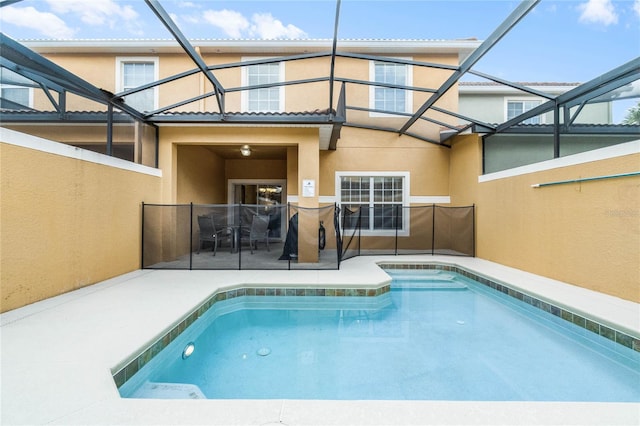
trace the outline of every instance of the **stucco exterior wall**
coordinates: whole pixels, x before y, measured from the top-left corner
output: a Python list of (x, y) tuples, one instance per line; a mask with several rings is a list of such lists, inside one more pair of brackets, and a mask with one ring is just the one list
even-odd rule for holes
[[(7, 143), (4, 138), (0, 141), (1, 205), (0, 247), (2, 253), (0, 266), (1, 308), (3, 312), (98, 282), (140, 268), (140, 214), (141, 202), (159, 202), (161, 178), (153, 175), (55, 154)], [(120, 161), (90, 152), (90, 158), (107, 158), (111, 163)], [(72, 151), (77, 149), (46, 141), (50, 144), (59, 145)]]
[(451, 174), (452, 203), (476, 203), (477, 252), (478, 257), (632, 301), (640, 302), (640, 178), (632, 177), (532, 188), (532, 184), (631, 172), (636, 171), (640, 160), (640, 153), (590, 161), (579, 164), (478, 183), (476, 171), (480, 160), (480, 143), (476, 137), (456, 138), (452, 149)]
[(226, 203), (225, 166), (224, 159), (202, 146), (185, 145), (187, 146), (178, 146), (176, 151), (178, 168), (180, 172), (177, 177), (177, 203), (184, 204), (192, 202), (196, 204), (217, 204)]
[[(519, 93), (508, 94), (476, 93), (467, 93), (461, 92), (459, 99), (459, 113), (468, 117), (473, 117), (478, 120), (488, 123), (501, 123), (507, 120), (507, 102), (513, 100), (539, 100), (544, 103), (545, 99), (531, 95)], [(575, 120), (575, 124), (606, 124), (611, 123), (612, 118), (611, 103), (607, 102), (593, 104), (587, 104), (583, 109)], [(544, 114), (543, 122), (547, 124), (553, 124), (554, 119), (552, 111)]]
[(405, 136), (400, 137), (395, 133), (372, 131), (359, 129), (343, 128), (337, 151), (320, 151), (320, 196), (336, 196), (335, 171), (410, 171), (411, 196), (449, 196), (449, 149)]

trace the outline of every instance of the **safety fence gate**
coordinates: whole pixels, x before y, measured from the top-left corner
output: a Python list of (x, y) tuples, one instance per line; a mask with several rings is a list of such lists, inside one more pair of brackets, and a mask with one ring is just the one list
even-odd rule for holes
[(360, 255), (411, 254), (442, 254), (474, 256), (474, 206), (454, 208), (437, 206), (411, 207), (396, 206), (381, 217), (377, 212), (351, 206), (341, 208), (334, 204), (318, 208), (306, 208), (291, 204), (265, 205), (227, 204), (212, 205), (194, 204), (161, 205), (142, 203), (142, 247), (141, 260), (142, 268), (149, 269), (338, 269), (342, 260)]

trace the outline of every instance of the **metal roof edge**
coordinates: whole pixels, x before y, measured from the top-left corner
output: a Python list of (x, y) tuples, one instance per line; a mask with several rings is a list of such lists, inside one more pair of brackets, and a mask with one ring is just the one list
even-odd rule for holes
[[(24, 39), (18, 41), (28, 47), (41, 53), (70, 52), (80, 53), (97, 52), (132, 52), (171, 53), (183, 50), (174, 39)], [(338, 39), (337, 46), (339, 50), (351, 50), (367, 52), (396, 52), (400, 53), (421, 52), (446, 53), (466, 53), (474, 50), (482, 43), (478, 39), (454, 39), (450, 40), (438, 39)], [(331, 48), (332, 40), (328, 39), (190, 39), (191, 44), (203, 52), (238, 52), (242, 53), (253, 52), (259, 53), (264, 52), (323, 51)]]

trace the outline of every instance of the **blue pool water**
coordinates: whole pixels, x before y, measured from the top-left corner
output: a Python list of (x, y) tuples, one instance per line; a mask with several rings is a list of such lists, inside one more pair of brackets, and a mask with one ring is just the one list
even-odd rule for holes
[[(638, 353), (452, 272), (438, 271), (392, 271), (392, 291), (378, 297), (334, 297), (244, 296), (218, 303), (120, 388), (121, 396), (147, 398), (184, 398), (397, 400), (590, 401), (640, 401), (640, 357)], [(184, 360), (181, 353), (188, 342), (194, 342), (195, 352)]]

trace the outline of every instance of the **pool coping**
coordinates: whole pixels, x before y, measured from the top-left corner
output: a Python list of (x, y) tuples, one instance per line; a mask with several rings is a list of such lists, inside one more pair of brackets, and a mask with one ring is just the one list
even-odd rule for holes
[(341, 288), (364, 288), (388, 283), (390, 279), (378, 263), (439, 262), (470, 269), (497, 282), (518, 282), (518, 289), (543, 300), (553, 299), (557, 305), (577, 313), (589, 312), (619, 330), (632, 330), (634, 335), (640, 335), (640, 304), (587, 290), (476, 258), (420, 255), (414, 256), (365, 256), (345, 261), (339, 271), (143, 271), (137, 271), (70, 293), (0, 315), (2, 379), (0, 384), (2, 392), (0, 424), (110, 424), (114, 425), (177, 424), (243, 425), (248, 424), (328, 424), (337, 425), (408, 424), (502, 424), (506, 425), (545, 424), (638, 424), (640, 420), (640, 403), (481, 402), (477, 401), (337, 401), (291, 400), (138, 400), (120, 398), (112, 376), (112, 369), (171, 329), (189, 313), (220, 290), (245, 285), (268, 287), (276, 283), (285, 287), (318, 288), (328, 281)]

